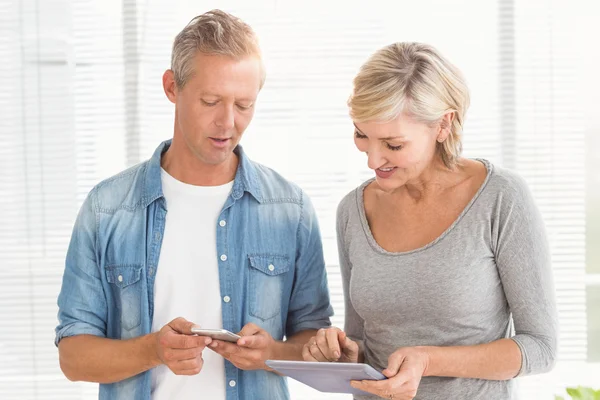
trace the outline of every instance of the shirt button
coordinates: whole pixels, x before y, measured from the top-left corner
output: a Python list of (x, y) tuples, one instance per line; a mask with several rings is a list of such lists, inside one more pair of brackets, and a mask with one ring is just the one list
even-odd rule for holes
[(236, 385), (236, 381), (234, 380), (230, 380), (229, 382), (229, 386), (231, 387), (235, 387)]
[(225, 220), (221, 220), (219, 223), (220, 226), (223, 227), (226, 225), (226, 221)]
[(157, 240), (159, 240), (161, 236), (160, 232), (156, 232), (155, 235), (155, 240), (159, 241)]
[(152, 276), (154, 272), (154, 269), (153, 268), (149, 268), (149, 275)]
[(225, 303), (229, 303), (231, 299), (230, 298), (229, 296), (225, 296), (224, 295), (223, 300)]
[(274, 271), (275, 268), (273, 264), (270, 264), (268, 267), (269, 271)]
[(220, 256), (221, 261), (225, 261), (227, 260), (227, 256), (224, 254)]
[(121, 282), (123, 282), (123, 278), (122, 275), (119, 275), (118, 277), (118, 281)]

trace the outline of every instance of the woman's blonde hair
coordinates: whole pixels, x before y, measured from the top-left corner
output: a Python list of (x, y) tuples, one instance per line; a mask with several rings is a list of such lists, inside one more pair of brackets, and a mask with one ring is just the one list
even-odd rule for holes
[(171, 67), (178, 88), (183, 88), (193, 73), (193, 60), (198, 52), (213, 55), (223, 55), (238, 59), (246, 57), (255, 57), (261, 62), (261, 80), (260, 85), (262, 89), (266, 76), (257, 36), (250, 26), (237, 17), (220, 10), (215, 9), (193, 18), (188, 24), (175, 38), (172, 50)]
[(394, 119), (403, 111), (418, 121), (432, 125), (440, 122), (443, 116), (448, 113), (454, 113), (448, 137), (441, 143), (437, 143), (438, 152), (447, 168), (454, 168), (462, 151), (461, 137), (466, 112), (470, 101), (468, 88), (460, 71), (431, 46), (420, 43), (402, 42), (389, 45), (375, 52), (361, 68), (354, 80), (353, 92), (348, 101), (351, 117), (355, 122), (378, 121), (386, 122)]

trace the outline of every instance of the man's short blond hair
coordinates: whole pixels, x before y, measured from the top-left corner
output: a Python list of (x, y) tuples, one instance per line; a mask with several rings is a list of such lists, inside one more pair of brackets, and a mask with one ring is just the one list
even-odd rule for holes
[(250, 26), (240, 19), (223, 11), (215, 9), (193, 18), (188, 24), (175, 38), (172, 50), (171, 65), (177, 87), (183, 88), (193, 73), (193, 60), (198, 52), (210, 55), (223, 55), (238, 59), (249, 57), (256, 57), (261, 63), (261, 77), (260, 88), (263, 86), (266, 76), (257, 36)]
[(375, 52), (361, 68), (354, 80), (353, 92), (348, 102), (352, 119), (356, 122), (377, 121), (386, 122), (392, 120), (403, 112), (423, 123), (432, 124), (439, 123), (444, 115), (451, 112), (454, 116), (448, 138), (438, 145), (437, 150), (445, 165), (450, 169), (455, 166), (462, 151), (461, 135), (463, 130), (465, 115), (470, 103), (469, 91), (460, 71), (431, 46), (420, 43), (401, 42), (389, 45)]

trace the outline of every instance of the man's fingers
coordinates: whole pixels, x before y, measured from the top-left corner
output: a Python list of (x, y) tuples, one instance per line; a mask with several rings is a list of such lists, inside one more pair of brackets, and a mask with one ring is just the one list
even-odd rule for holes
[(200, 366), (201, 367), (203, 362), (201, 358), (194, 358), (196, 359), (178, 361), (171, 364), (170, 365), (171, 369), (177, 370), (180, 371), (194, 369)]
[(178, 375), (182, 375), (191, 376), (199, 374), (201, 370), (201, 367), (197, 367), (197, 368), (186, 370), (182, 370), (175, 373)]
[(243, 348), (241, 348), (235, 344), (217, 340), (214, 340), (208, 347), (212, 350), (226, 358), (229, 358), (230, 356), (241, 352)]
[(225, 358), (228, 358), (228, 355), (226, 356), (225, 350), (214, 341), (210, 344), (212, 345), (207, 346), (209, 349), (220, 355)]
[(183, 334), (178, 334), (174, 332), (168, 332), (162, 336), (160, 340), (161, 345), (168, 348), (182, 349), (197, 348), (203, 348), (212, 341), (210, 338), (201, 336), (195, 336)]
[(195, 324), (181, 317), (175, 319), (168, 323), (168, 325), (170, 328), (178, 333), (183, 334), (190, 335), (192, 334), (191, 329)]
[(203, 366), (204, 361), (203, 361), (202, 357), (198, 357), (188, 360), (184, 360), (168, 363), (167, 365), (171, 370), (174, 373), (178, 375), (193, 375), (198, 374), (201, 370)]
[(240, 339), (239, 339), (237, 343), (241, 346), (249, 348), (262, 348), (266, 346), (268, 341), (263, 335), (257, 334), (259, 335), (249, 336), (245, 336)]
[(252, 323), (247, 323), (241, 330), (238, 334), (240, 336), (252, 336), (261, 331), (261, 328), (256, 325)]
[(168, 362), (172, 362), (186, 360), (192, 360), (196, 358), (202, 354), (202, 349), (197, 347), (196, 348), (186, 349), (169, 349), (165, 350), (164, 355), (164, 359)]
[(175, 366), (170, 369), (177, 375), (194, 375), (198, 374), (201, 370), (203, 366), (203, 361), (201, 358), (194, 363), (190, 362), (191, 363), (182, 363)]

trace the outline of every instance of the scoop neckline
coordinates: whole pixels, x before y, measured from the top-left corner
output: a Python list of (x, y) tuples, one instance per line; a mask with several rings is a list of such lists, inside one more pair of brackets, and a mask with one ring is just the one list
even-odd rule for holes
[(486, 169), (487, 173), (483, 182), (475, 194), (459, 215), (449, 227), (436, 238), (430, 242), (420, 247), (411, 250), (398, 252), (391, 252), (385, 249), (378, 244), (373, 235), (367, 219), (364, 204), (364, 191), (367, 186), (375, 180), (375, 178), (368, 179), (356, 189), (357, 193), (356, 198), (361, 224), (369, 245), (378, 253), (390, 256), (402, 256), (409, 255), (427, 250), (433, 247), (451, 233), (469, 211), (485, 189), (489, 181), (493, 171), (493, 166), (488, 160), (476, 158), (472, 160), (481, 162)]

